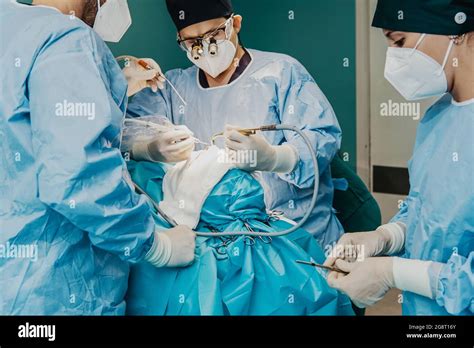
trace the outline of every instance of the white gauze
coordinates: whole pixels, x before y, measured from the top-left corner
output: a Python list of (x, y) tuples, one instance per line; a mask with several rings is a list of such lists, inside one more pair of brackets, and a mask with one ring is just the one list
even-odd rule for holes
[(160, 208), (169, 216), (173, 218), (178, 224), (187, 226), (192, 229), (198, 225), (203, 204), (212, 190), (228, 171), (236, 166), (231, 163), (226, 163), (225, 158), (222, 154), (223, 151), (214, 145), (205, 150), (194, 152), (189, 160), (181, 162), (169, 169), (164, 177), (163, 184), (163, 193), (164, 199), (159, 204)]

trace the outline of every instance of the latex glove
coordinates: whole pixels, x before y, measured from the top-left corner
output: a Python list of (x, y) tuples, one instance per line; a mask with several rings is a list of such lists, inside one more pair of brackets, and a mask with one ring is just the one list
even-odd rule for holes
[(132, 59), (128, 60), (127, 66), (122, 70), (127, 80), (128, 84), (128, 89), (127, 94), (129, 97), (135, 94), (148, 87), (152, 89), (153, 93), (158, 91), (158, 89), (164, 89), (165, 80), (163, 74), (159, 65), (152, 59), (144, 58), (140, 60), (144, 60), (149, 66), (153, 68), (152, 70), (148, 70), (138, 64), (138, 60)]
[(189, 265), (194, 261), (195, 253), (195, 242), (196, 234), (186, 226), (178, 226), (162, 232), (155, 231), (155, 238), (152, 247), (147, 254), (145, 258), (146, 260), (156, 267), (184, 267)]
[(383, 298), (387, 291), (394, 287), (393, 262), (393, 257), (372, 257), (360, 262), (348, 262), (344, 260), (338, 259), (335, 264), (341, 271), (349, 272), (347, 275), (339, 272), (331, 272), (328, 274), (327, 281), (330, 286), (339, 290), (348, 295), (356, 306), (360, 308), (364, 308), (374, 304)]
[(299, 159), (296, 150), (291, 145), (271, 146), (261, 134), (257, 134), (248, 136), (242, 134), (237, 131), (240, 127), (230, 125), (226, 125), (224, 134), (226, 147), (231, 151), (241, 152), (236, 158), (251, 159), (256, 157), (256, 161), (249, 160), (239, 161), (235, 163), (238, 168), (248, 171), (264, 171), (280, 173), (290, 173), (295, 167)]
[(401, 223), (391, 223), (378, 227), (375, 231), (351, 233), (344, 233), (334, 247), (331, 254), (326, 260), (324, 265), (329, 266), (333, 266), (337, 259), (342, 259), (351, 262), (358, 261), (362, 261), (369, 257), (384, 255), (389, 255), (397, 252), (403, 248), (405, 238), (405, 225)]
[(137, 160), (143, 160), (155, 162), (175, 163), (187, 160), (191, 155), (195, 147), (195, 141), (193, 137), (193, 133), (185, 126), (176, 126), (168, 131), (162, 133), (150, 142), (138, 142), (132, 145), (132, 157)]

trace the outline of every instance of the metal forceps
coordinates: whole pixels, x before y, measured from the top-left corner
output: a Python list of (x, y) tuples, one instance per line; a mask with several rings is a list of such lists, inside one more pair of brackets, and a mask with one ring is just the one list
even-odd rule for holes
[(312, 266), (324, 269), (329, 271), (333, 271), (345, 274), (349, 274), (348, 273), (343, 271), (336, 267), (331, 267), (320, 264), (319, 264), (312, 262), (300, 260), (296, 260), (296, 263)]
[[(257, 127), (259, 128), (252, 128), (238, 129), (237, 131), (241, 134), (246, 136), (255, 135), (257, 131), (261, 130), (261, 127)], [(211, 141), (210, 139), (212, 145), (214, 145), (217, 138), (222, 137), (224, 136), (224, 132), (220, 132), (213, 135), (212, 134)]]

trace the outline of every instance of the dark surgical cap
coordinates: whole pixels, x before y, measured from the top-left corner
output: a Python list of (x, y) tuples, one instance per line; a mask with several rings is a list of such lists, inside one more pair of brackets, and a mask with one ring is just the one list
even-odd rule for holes
[(182, 30), (184, 28), (197, 23), (213, 19), (230, 16), (233, 12), (233, 7), (230, 0), (166, 0), (167, 8), (170, 15), (178, 31)]
[(460, 35), (469, 32), (474, 31), (474, 0), (378, 0), (377, 6), (372, 25), (380, 28), (397, 31), (411, 32), (442, 35)]

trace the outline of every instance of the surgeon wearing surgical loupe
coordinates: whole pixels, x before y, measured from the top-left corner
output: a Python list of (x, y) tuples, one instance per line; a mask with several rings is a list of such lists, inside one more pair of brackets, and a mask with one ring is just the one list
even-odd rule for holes
[[(404, 315), (473, 315), (474, 308), (474, 125), (474, 2), (457, 0), (405, 0), (399, 1), (379, 0), (373, 22), (374, 27), (382, 28), (389, 44), (384, 76), (406, 100), (419, 100), (431, 97), (441, 97), (426, 113), (418, 128), (413, 156), (409, 163), (410, 191), (399, 212), (390, 222), (374, 231), (344, 235), (338, 243), (340, 253), (325, 263), (330, 266), (334, 265), (349, 274), (330, 272), (327, 283), (349, 295), (358, 307), (369, 306), (380, 300), (391, 287), (403, 290), (402, 307)], [(353, 261), (346, 252), (354, 245), (365, 246), (351, 250), (365, 250), (362, 261)]]
[[(311, 216), (303, 228), (312, 233), (323, 246), (336, 241), (344, 231), (332, 210), (333, 186), (330, 170), (330, 163), (340, 147), (341, 139), (341, 130), (331, 105), (310, 74), (297, 60), (287, 55), (245, 48), (239, 38), (243, 25), (243, 17), (235, 14), (230, 0), (167, 0), (167, 9), (178, 31), (177, 40), (183, 52), (194, 65), (189, 68), (169, 71), (166, 75), (183, 97), (186, 105), (169, 85), (157, 94), (148, 89), (136, 94), (129, 106), (128, 114), (135, 117), (158, 114), (167, 116), (174, 124), (185, 125), (200, 139), (210, 139), (213, 134), (225, 131), (225, 145), (237, 154), (256, 153), (257, 161), (237, 161), (237, 167), (250, 171), (261, 171), (267, 208), (282, 211), (287, 217), (297, 221), (303, 217), (310, 203), (315, 182), (319, 182), (318, 200)], [(309, 150), (301, 137), (290, 131), (268, 132), (247, 136), (237, 132), (237, 127), (257, 127), (270, 124), (290, 124), (302, 129), (312, 142), (314, 150), (317, 154), (319, 178), (315, 178), (315, 171)], [(133, 153), (135, 158), (154, 161), (160, 158), (161, 150), (158, 143), (143, 142), (141, 146), (138, 141)]]
[[(118, 42), (130, 25), (131, 18), (126, 0), (35, 0), (32, 6), (1, 0), (0, 5), (0, 23), (2, 36), (10, 39), (2, 44), (0, 79), (1, 83), (0, 124), (0, 210), (1, 223), (0, 244), (6, 248), (28, 245), (36, 251), (35, 260), (21, 257), (0, 258), (0, 315), (116, 315), (125, 313), (125, 294), (128, 282), (129, 262), (147, 261), (157, 267), (187, 266), (194, 260), (195, 234), (189, 228), (180, 226), (166, 231), (156, 231), (150, 207), (145, 197), (135, 193), (119, 147), (127, 100), (127, 90), (137, 91), (146, 87), (157, 88), (163, 81), (157, 78), (157, 70), (147, 72), (130, 63), (126, 72), (128, 83), (115, 59), (103, 40)], [(66, 113), (60, 107), (63, 103), (85, 105), (94, 112), (88, 114)]]

